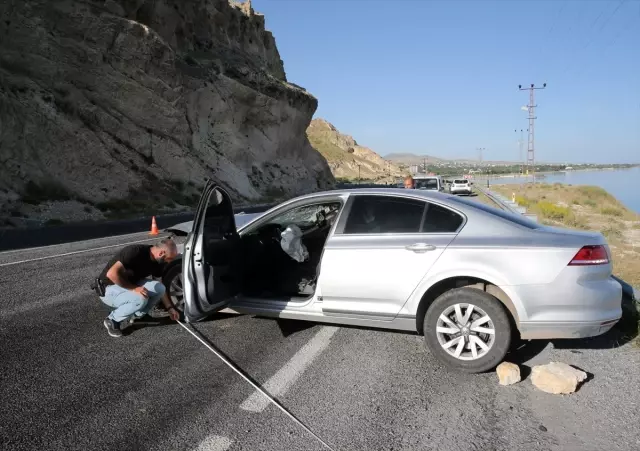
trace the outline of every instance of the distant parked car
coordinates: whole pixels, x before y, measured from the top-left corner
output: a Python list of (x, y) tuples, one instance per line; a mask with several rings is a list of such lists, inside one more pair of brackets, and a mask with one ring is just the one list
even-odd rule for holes
[(445, 187), (445, 184), (441, 176), (433, 175), (435, 176), (414, 176), (415, 189), (422, 190), (427, 190), (444, 191)]
[(176, 265), (183, 291), (182, 308), (187, 322), (199, 321), (225, 307), (241, 313), (329, 323), (411, 331), (423, 334), (430, 351), (447, 366), (466, 372), (482, 372), (493, 368), (503, 360), (514, 336), (529, 339), (581, 338), (599, 335), (610, 329), (621, 317), (622, 286), (612, 278), (609, 247), (602, 234), (549, 227), (516, 215), (462, 198), (431, 190), (381, 189), (364, 188), (315, 193), (289, 200), (263, 213), (253, 214), (239, 226), (228, 193), (209, 181), (204, 188), (193, 222), (168, 229), (186, 236), (183, 257)]
[(472, 193), (472, 189), (468, 179), (454, 179), (450, 186), (450, 190), (451, 194), (465, 194), (469, 195)]

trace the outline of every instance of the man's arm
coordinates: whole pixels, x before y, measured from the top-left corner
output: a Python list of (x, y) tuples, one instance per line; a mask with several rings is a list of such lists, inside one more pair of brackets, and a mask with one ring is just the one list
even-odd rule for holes
[(167, 290), (163, 295), (162, 300), (163, 304), (168, 312), (169, 312), (171, 319), (176, 321), (180, 318), (180, 314), (178, 310), (174, 307), (170, 299)]
[(113, 283), (117, 285), (126, 289), (133, 290), (137, 289), (137, 285), (129, 282), (124, 276), (124, 266), (121, 261), (117, 261), (108, 271), (106, 275)]

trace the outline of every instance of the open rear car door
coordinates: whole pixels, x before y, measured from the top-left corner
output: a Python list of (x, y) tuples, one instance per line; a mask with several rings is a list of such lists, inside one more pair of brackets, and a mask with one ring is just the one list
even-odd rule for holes
[(209, 180), (204, 188), (195, 213), (192, 229), (185, 244), (183, 260), (184, 294), (184, 314), (187, 322), (196, 322), (223, 308), (240, 292), (242, 270), (241, 272), (240, 238), (237, 232), (231, 199), (227, 192)]

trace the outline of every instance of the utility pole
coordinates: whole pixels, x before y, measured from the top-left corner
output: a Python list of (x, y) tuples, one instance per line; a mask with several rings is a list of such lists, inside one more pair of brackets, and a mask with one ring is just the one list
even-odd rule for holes
[(533, 177), (533, 183), (535, 183), (535, 162), (534, 139), (534, 120), (538, 118), (535, 115), (535, 98), (534, 96), (535, 90), (546, 88), (546, 83), (544, 83), (542, 88), (535, 87), (533, 83), (527, 88), (523, 88), (522, 85), (518, 85), (520, 91), (529, 90), (529, 105), (527, 105), (529, 114), (528, 118), (529, 122), (528, 135), (527, 164), (527, 171), (531, 168)]
[[(519, 151), (519, 160), (518, 158), (520, 169), (521, 175), (524, 171), (523, 164), (524, 164), (523, 157), (523, 129), (521, 129), (520, 132), (520, 137), (518, 141)], [(513, 131), (517, 133), (517, 129)]]
[(476, 149), (479, 153), (479, 160), (480, 164), (482, 164), (483, 156), (483, 150), (484, 152), (485, 148), (476, 148)]
[(425, 158), (423, 158), (423, 169), (425, 176), (427, 173), (427, 159)]

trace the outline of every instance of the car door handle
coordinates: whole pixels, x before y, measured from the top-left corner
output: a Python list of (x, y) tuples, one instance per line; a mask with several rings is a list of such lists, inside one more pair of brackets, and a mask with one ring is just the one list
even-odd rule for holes
[(415, 243), (405, 247), (405, 249), (415, 252), (425, 252), (435, 250), (436, 248), (435, 246), (425, 243)]

